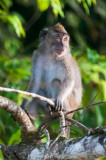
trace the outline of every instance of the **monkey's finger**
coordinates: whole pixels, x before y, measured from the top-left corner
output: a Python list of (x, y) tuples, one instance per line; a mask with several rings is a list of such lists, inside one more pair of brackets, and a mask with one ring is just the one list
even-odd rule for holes
[(58, 104), (58, 111), (60, 111), (61, 107), (61, 101), (59, 101)]
[(59, 110), (58, 109), (58, 100), (55, 100), (55, 111)]
[(60, 111), (61, 110), (61, 106), (62, 104), (60, 100), (58, 100), (57, 107), (57, 111)]
[(62, 111), (63, 105), (62, 107), (62, 102), (60, 105), (59, 111)]
[(62, 111), (63, 107), (63, 102), (61, 102), (60, 105), (59, 111)]

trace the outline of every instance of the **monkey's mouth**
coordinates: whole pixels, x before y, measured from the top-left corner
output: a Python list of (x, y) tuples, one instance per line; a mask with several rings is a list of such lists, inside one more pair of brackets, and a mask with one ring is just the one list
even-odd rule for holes
[(56, 53), (59, 55), (60, 55), (65, 51), (62, 49), (56, 49)]

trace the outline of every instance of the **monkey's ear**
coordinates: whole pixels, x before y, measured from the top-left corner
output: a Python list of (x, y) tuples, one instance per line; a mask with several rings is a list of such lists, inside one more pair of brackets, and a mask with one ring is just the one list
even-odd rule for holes
[(40, 40), (44, 40), (48, 32), (48, 28), (43, 28), (45, 29), (41, 30), (39, 35), (40, 39)]

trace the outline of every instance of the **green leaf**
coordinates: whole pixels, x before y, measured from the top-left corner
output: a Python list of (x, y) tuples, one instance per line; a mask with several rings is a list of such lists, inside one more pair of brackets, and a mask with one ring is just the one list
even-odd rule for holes
[(83, 5), (83, 6), (87, 14), (89, 15), (89, 8), (86, 2), (84, 0)]
[(58, 16), (58, 13), (63, 19), (64, 17), (64, 12), (62, 11), (62, 7), (60, 1), (58, 0), (51, 0), (51, 5), (53, 9), (53, 12), (56, 17)]
[(101, 126), (103, 123), (104, 119), (101, 107), (100, 106), (95, 108), (97, 116), (97, 120), (98, 126)]
[(96, 0), (92, 0), (92, 2), (95, 6), (96, 4)]
[(0, 6), (4, 9), (5, 7), (5, 9), (9, 9), (12, 5), (13, 4), (12, 0), (2, 0), (4, 1), (0, 2)]
[(0, 151), (0, 160), (3, 160), (4, 159), (3, 156), (1, 149)]
[(6, 20), (7, 12), (1, 9), (0, 10), (0, 19), (4, 20), (5, 22)]
[(87, 52), (88, 60), (93, 63), (97, 63), (100, 57), (98, 53), (96, 51), (89, 48), (87, 48)]
[(37, 2), (39, 10), (43, 12), (44, 11), (48, 9), (50, 0), (37, 0)]
[(16, 53), (17, 55), (17, 50), (20, 49), (21, 45), (21, 43), (19, 39), (11, 38), (7, 39), (5, 39), (4, 42), (4, 46), (6, 50), (10, 53), (10, 56), (15, 56)]
[(24, 38), (25, 36), (25, 32), (18, 17), (14, 15), (8, 15), (7, 20), (8, 18), (8, 20), (13, 26), (18, 36), (21, 37), (21, 34)]
[(91, 6), (92, 2), (92, 0), (87, 0), (88, 5)]
[(81, 3), (81, 0), (77, 0), (77, 2)]
[(9, 140), (8, 145), (17, 144), (19, 143), (21, 139), (20, 140), (21, 134), (20, 130), (17, 131), (13, 134), (12, 135), (10, 139)]

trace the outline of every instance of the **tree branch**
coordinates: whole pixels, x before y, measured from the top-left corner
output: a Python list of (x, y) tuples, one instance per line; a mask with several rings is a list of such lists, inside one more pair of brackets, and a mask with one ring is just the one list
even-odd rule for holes
[[(33, 143), (27, 144), (29, 143), (22, 145), (22, 144), (11, 146), (1, 146), (1, 147), (4, 157), (6, 160), (11, 159), (17, 160), (17, 158), (23, 160), (27, 160), (25, 159), (32, 160), (40, 160), (47, 157), (48, 160), (51, 159), (62, 159), (83, 160), (81, 159), (87, 160), (105, 157), (106, 155), (106, 144), (105, 146), (106, 139), (106, 135), (105, 137), (106, 132), (106, 128), (102, 127), (103, 128), (98, 128), (92, 131), (92, 129), (89, 129), (84, 126), (78, 122), (78, 124), (75, 120), (67, 119), (68, 120), (83, 128), (87, 130), (91, 130), (91, 132), (89, 132), (89, 136), (86, 136), (82, 138), (78, 138), (66, 140), (67, 141), (57, 143), (57, 139), (59, 138), (62, 133), (62, 131), (60, 134), (53, 142), (51, 146), (48, 146), (50, 142), (50, 138), (46, 130), (46, 135), (46, 136), (48, 140), (47, 145), (43, 144), (37, 144), (37, 145)], [(8, 99), (1, 96), (0, 97), (0, 108), (2, 108), (9, 112), (17, 121), (20, 127), (22, 134), (23, 139), (27, 142), (35, 140), (35, 141), (39, 139), (39, 135), (41, 136), (42, 132), (45, 131), (44, 129), (53, 121), (58, 118), (59, 118), (58, 113), (55, 113), (52, 117), (41, 124), (37, 131), (36, 131), (34, 126), (28, 116), (22, 108), (17, 106), (14, 102)], [(34, 98), (37, 98), (44, 101), (48, 103), (52, 106), (54, 106), (54, 102), (51, 100), (47, 98), (40, 96), (36, 94), (18, 90), (0, 87), (0, 91), (19, 93), (30, 96)], [(65, 113), (64, 114), (66, 115), (82, 109), (90, 107), (94, 105), (106, 102), (106, 101), (101, 101), (103, 102), (99, 102), (92, 104), (90, 104), (84, 107)], [(49, 152), (45, 153), (45, 147), (48, 148), (50, 147)], [(66, 127), (63, 125), (62, 123), (62, 127)]]
[(28, 138), (30, 135), (30, 137), (35, 135), (36, 132), (35, 127), (32, 123), (28, 116), (25, 112), (21, 107), (17, 106), (17, 104), (10, 100), (4, 97), (0, 96), (0, 108), (2, 108), (9, 112), (18, 123), (20, 127), (22, 134), (22, 138), (24, 135), (24, 138)]
[[(13, 89), (2, 87), (0, 87), (0, 91), (9, 92), (18, 93), (29, 96), (35, 98), (37, 98), (48, 103), (49, 104), (50, 104), (53, 108), (55, 104), (54, 103), (51, 99), (44, 97), (34, 93), (30, 93), (26, 91), (24, 91)], [(65, 115), (67, 115), (80, 110), (91, 107), (98, 104), (106, 103), (106, 101), (99, 101), (101, 102), (92, 103), (94, 104), (89, 104), (86, 106), (73, 110), (69, 112), (64, 112)]]
[[(106, 134), (105, 136), (106, 132), (104, 128), (104, 134), (98, 133), (94, 135), (87, 136), (80, 138), (75, 138), (67, 140), (66, 140), (63, 142), (55, 142), (57, 143), (53, 145), (47, 156), (47, 160), (55, 159), (58, 160), (64, 159), (65, 160), (67, 159), (72, 160), (88, 160), (101, 158), (106, 157)], [(2, 150), (4, 157), (8, 154), (8, 159), (5, 160), (7, 160), (12, 159), (17, 160), (17, 156), (20, 160), (27, 160), (25, 159), (32, 160), (42, 160), (45, 154), (45, 150), (46, 144), (32, 144), (28, 145), (24, 145), (2, 146)]]
[(0, 91), (9, 92), (18, 93), (29, 96), (35, 98), (37, 98), (48, 103), (52, 106), (54, 106), (54, 102), (51, 100), (47, 98), (34, 93), (30, 93), (26, 91), (24, 91), (13, 89), (2, 87), (0, 87)]
[(88, 131), (92, 131), (92, 129), (91, 128), (87, 128), (86, 126), (81, 123), (76, 121), (76, 120), (68, 118), (65, 118), (66, 120), (71, 122), (75, 124), (75, 126), (77, 126), (82, 129), (83, 129), (88, 132)]
[(92, 107), (92, 106), (104, 103), (106, 103), (106, 101), (102, 101), (98, 102), (91, 104), (88, 105), (74, 110), (67, 112), (63, 113), (66, 115), (70, 114), (77, 111), (87, 108)]

